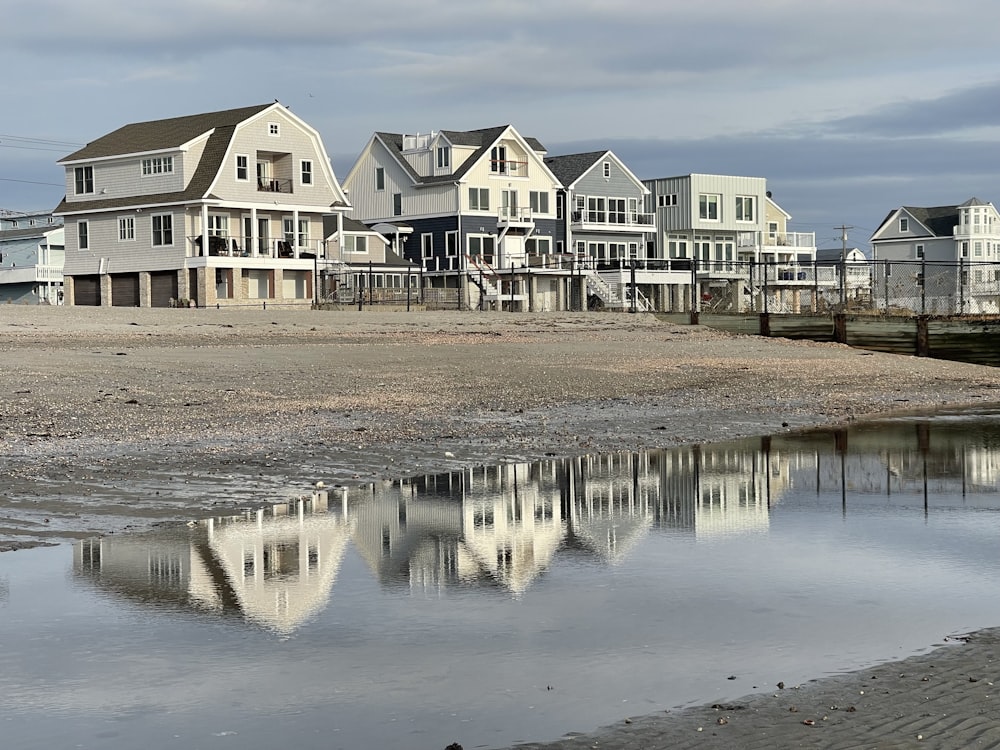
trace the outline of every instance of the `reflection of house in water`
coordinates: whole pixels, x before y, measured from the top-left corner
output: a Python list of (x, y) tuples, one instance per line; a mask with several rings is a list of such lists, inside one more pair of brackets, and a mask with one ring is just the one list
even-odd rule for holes
[(512, 464), (496, 467), (474, 469), (468, 472), (468, 492), (463, 507), (463, 527), (465, 544), (486, 571), (502, 585), (517, 594), (524, 592), (539, 573), (547, 567), (566, 533), (561, 516), (559, 471), (561, 462), (544, 461), (531, 464)]
[(244, 519), (221, 518), (207, 520), (208, 547), (223, 571), (245, 617), (282, 634), (289, 634), (326, 606), (354, 525), (352, 519), (328, 512), (326, 493), (316, 493), (312, 500), (274, 506), (269, 513), (259, 509)]
[(652, 527), (658, 497), (658, 476), (651, 465), (649, 453), (622, 453), (577, 458), (570, 462), (567, 517), (571, 534), (575, 541), (607, 563), (618, 563)]
[(801, 466), (802, 456), (793, 451), (773, 450), (769, 437), (648, 453), (649, 459), (660, 478), (660, 501), (658, 525), (669, 528), (694, 531), (699, 538), (767, 531), (769, 524), (769, 508), (778, 502), (789, 488), (792, 469)]
[(167, 529), (148, 534), (124, 535), (80, 542), (75, 547), (75, 573), (89, 577), (102, 588), (145, 602), (167, 604), (223, 613), (236, 612), (248, 620), (282, 634), (289, 634), (326, 606), (354, 525), (347, 517), (329, 511), (326, 493), (318, 492), (308, 499), (278, 504), (240, 516), (211, 519), (188, 527)]
[(983, 507), (1000, 507), (997, 492), (1000, 482), (1000, 428), (986, 419), (972, 428), (968, 421), (957, 422), (914, 420), (887, 420), (859, 426), (850, 430), (811, 433), (805, 436), (781, 438), (790, 446), (814, 454), (815, 472), (814, 484), (818, 493), (852, 494), (855, 503), (864, 501), (864, 497), (923, 497), (928, 504), (953, 502), (952, 497), (961, 496), (965, 505), (972, 502)]
[(512, 464), (416, 478), (397, 483), (371, 486), (372, 498), (351, 506), (358, 520), (355, 543), (382, 583), (430, 588), (488, 578), (519, 594), (545, 568), (564, 536), (559, 507), (560, 485), (557, 474), (560, 462), (548, 461), (535, 464)]

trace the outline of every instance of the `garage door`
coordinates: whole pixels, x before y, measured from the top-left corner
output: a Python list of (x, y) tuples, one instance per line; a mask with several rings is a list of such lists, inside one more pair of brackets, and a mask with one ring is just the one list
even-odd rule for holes
[(112, 288), (112, 306), (125, 307), (139, 307), (139, 279), (137, 274), (121, 274), (111, 276)]
[(101, 304), (100, 287), (100, 276), (78, 276), (73, 278), (74, 286), (74, 293), (73, 304), (81, 306), (98, 306)]
[(178, 280), (177, 273), (173, 271), (166, 272), (154, 272), (150, 274), (150, 284), (151, 298), (150, 303), (152, 307), (169, 307), (172, 299), (175, 300), (178, 298)]

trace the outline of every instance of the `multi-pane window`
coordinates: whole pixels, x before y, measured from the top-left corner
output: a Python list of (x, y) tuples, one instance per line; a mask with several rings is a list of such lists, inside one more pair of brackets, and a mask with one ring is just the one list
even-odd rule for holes
[(94, 191), (94, 179), (93, 166), (81, 166), (74, 169), (75, 194), (92, 194)]
[(367, 236), (350, 235), (344, 235), (344, 253), (368, 253)]
[(675, 235), (668, 235), (668, 257), (672, 259), (675, 258), (688, 258), (687, 238)]
[(969, 257), (969, 241), (962, 241), (961, 246), (961, 257)]
[(755, 222), (755, 200), (754, 196), (736, 196), (736, 221), (747, 222)]
[(908, 232), (908, 218), (903, 217), (899, 219), (899, 232)]
[(173, 245), (172, 215), (168, 214), (162, 215), (152, 215), (151, 220), (152, 246), (169, 246)]
[(447, 147), (438, 147), (436, 151), (437, 159), (437, 168), (442, 169), (450, 167), (450, 149)]
[(218, 214), (216, 215), (209, 215), (208, 220), (208, 235), (213, 236), (228, 237), (228, 215)]
[(380, 166), (375, 168), (375, 188), (377, 191), (381, 191), (385, 190), (385, 172), (384, 167)]
[(627, 219), (626, 208), (626, 200), (623, 198), (608, 198), (608, 223), (625, 224)]
[(300, 170), (301, 180), (301, 184), (306, 185), (313, 185), (313, 164), (311, 160), (302, 160), (300, 164), (301, 168)]
[(924, 244), (916, 244), (915, 247), (915, 256), (918, 260), (924, 258)]
[(546, 191), (530, 191), (529, 196), (529, 202), (532, 212), (545, 214), (549, 213), (549, 193)]
[(146, 158), (142, 160), (142, 175), (168, 174), (173, 172), (173, 156), (167, 156), (165, 157), (158, 157)]
[(699, 219), (709, 221), (718, 221), (720, 217), (719, 210), (719, 195), (713, 194), (701, 194), (699, 197)]
[(469, 255), (473, 257), (479, 257), (483, 258), (485, 262), (492, 262), (494, 251), (494, 238), (491, 236), (470, 236), (467, 238)]
[(677, 205), (677, 194), (662, 194), (657, 196), (657, 207), (668, 207)]
[(526, 251), (530, 254), (546, 255), (551, 253), (551, 239), (546, 237), (539, 237), (526, 240), (525, 245)]
[(473, 210), (488, 211), (490, 207), (489, 202), (489, 188), (484, 188), (469, 187), (469, 209)]
[(269, 122), (268, 125), (268, 134), (275, 137), (280, 136), (280, 127), (279, 123), (275, 122)]
[(611, 166), (610, 162), (606, 161), (603, 164), (603, 175), (605, 179), (609, 179), (611, 175)]
[(308, 219), (300, 218), (298, 221), (298, 247), (308, 247), (310, 236), (310, 223)]
[(236, 155), (236, 179), (238, 180), (245, 181), (249, 179), (249, 157), (246, 155)]
[(493, 147), (491, 151), (491, 172), (497, 174), (506, 174), (508, 171), (508, 167), (506, 151), (506, 147), (501, 145)]
[(118, 237), (119, 241), (135, 241), (135, 219), (131, 216), (118, 217)]
[(974, 257), (982, 257), (983, 254), (982, 249), (982, 241), (974, 241)]
[(588, 197), (587, 201), (588, 211), (587, 221), (595, 223), (606, 223), (607, 219), (606, 205), (606, 199), (602, 197)]
[(77, 231), (78, 249), (82, 250), (89, 249), (89, 222), (85, 221), (79, 221), (77, 224)]

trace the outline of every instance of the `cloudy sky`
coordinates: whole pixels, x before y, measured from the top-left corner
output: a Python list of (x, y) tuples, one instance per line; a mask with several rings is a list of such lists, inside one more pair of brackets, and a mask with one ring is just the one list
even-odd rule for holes
[(819, 247), (840, 246), (840, 225), (850, 225), (848, 244), (862, 247), (889, 210), (900, 205), (934, 206), (959, 203), (973, 196), (1000, 204), (1000, 52), (992, 36), (1000, 10), (995, 0), (720, 0), (699, 4), (674, 0), (365, 0), (178, 0), (158, 4), (121, 0), (35, 0), (6, 7), (0, 62), (9, 82), (0, 120), (0, 209), (51, 209), (63, 197), (62, 175), (55, 162), (81, 145), (125, 124), (279, 100), (319, 130), (341, 178), (375, 129), (410, 133), (512, 124), (523, 134), (537, 137), (553, 155), (611, 147), (641, 179), (698, 172), (762, 176), (798, 231), (815, 231)]

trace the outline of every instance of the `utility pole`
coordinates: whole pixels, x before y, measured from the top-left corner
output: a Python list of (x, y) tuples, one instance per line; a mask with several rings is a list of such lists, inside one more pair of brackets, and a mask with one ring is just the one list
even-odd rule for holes
[(842, 310), (846, 312), (847, 294), (846, 265), (847, 242), (848, 238), (848, 230), (853, 228), (853, 226), (841, 225), (839, 228), (841, 232), (842, 248), (840, 262), (840, 272), (841, 300)]

